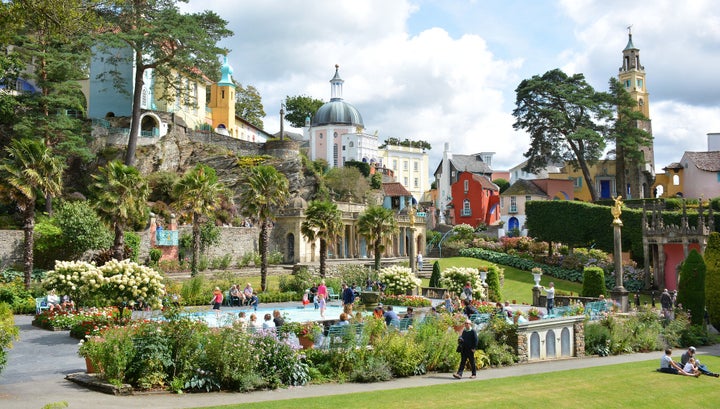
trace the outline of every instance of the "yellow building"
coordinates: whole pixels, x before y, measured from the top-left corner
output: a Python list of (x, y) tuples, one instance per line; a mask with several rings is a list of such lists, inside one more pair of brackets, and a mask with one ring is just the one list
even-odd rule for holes
[[(609, 199), (617, 195), (615, 172), (615, 160), (605, 159), (597, 162), (588, 168), (598, 195), (598, 199)], [(575, 169), (570, 165), (566, 165), (561, 168), (560, 173), (552, 173), (548, 175), (548, 179), (568, 179), (573, 181), (574, 189), (574, 199), (588, 202), (592, 200), (592, 196), (583, 176), (582, 172), (579, 168)]]

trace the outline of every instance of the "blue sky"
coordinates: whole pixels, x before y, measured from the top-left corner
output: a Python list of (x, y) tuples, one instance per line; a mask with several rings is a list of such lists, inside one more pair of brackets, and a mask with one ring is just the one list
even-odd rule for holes
[(512, 129), (515, 89), (522, 80), (558, 67), (570, 74), (582, 72), (597, 90), (606, 90), (609, 78), (617, 75), (621, 62), (621, 53), (627, 42), (627, 26), (633, 24), (633, 40), (646, 70), (655, 147), (657, 169), (679, 160), (685, 150), (706, 150), (706, 133), (720, 131), (720, 81), (716, 72), (720, 62), (720, 9), (711, 0), (634, 2), (622, 0), (547, 0), (475, 1), (447, 0), (191, 0), (186, 10), (212, 9), (225, 18), (236, 35), (225, 41), (237, 81), (258, 87), (268, 116), (264, 120), (266, 130), (273, 133), (279, 130), (278, 112), (284, 96), (304, 94), (327, 101), (330, 97), (330, 80), (338, 63), (344, 83), (344, 99), (359, 108), (369, 133), (377, 131), (381, 139), (394, 136), (431, 142), (431, 171), (438, 164), (444, 142), (450, 142), (452, 153), (497, 152), (492, 167), (501, 171), (522, 162), (530, 139), (525, 134)]

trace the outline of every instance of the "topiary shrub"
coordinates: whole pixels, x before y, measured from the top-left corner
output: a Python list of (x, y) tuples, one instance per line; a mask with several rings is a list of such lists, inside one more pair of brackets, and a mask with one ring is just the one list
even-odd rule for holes
[(503, 300), (502, 293), (500, 284), (500, 280), (501, 268), (494, 265), (492, 265), (487, 268), (487, 273), (486, 282), (488, 286), (488, 296), (490, 300), (494, 302), (499, 302)]
[(706, 266), (702, 257), (694, 248), (682, 264), (680, 270), (680, 276), (678, 286), (678, 291), (677, 302), (690, 312), (692, 325), (703, 325), (705, 302), (705, 282)]
[(429, 287), (438, 287), (439, 285), (439, 281), (441, 277), (441, 272), (440, 268), (439, 261), (435, 261), (433, 264), (433, 268), (429, 283)]
[(705, 287), (705, 293), (706, 307), (710, 318), (710, 322), (716, 329), (720, 328), (720, 233), (714, 232), (710, 234), (704, 254), (704, 258), (706, 266)]
[(605, 282), (603, 269), (599, 267), (586, 267), (583, 271), (583, 283), (582, 296), (587, 297), (599, 297), (599, 295), (605, 295)]

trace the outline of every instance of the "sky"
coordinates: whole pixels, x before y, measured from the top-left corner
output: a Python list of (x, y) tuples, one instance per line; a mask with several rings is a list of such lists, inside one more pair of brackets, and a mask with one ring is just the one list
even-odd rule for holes
[(251, 0), (190, 0), (183, 11), (213, 10), (226, 20), (234, 35), (220, 44), (230, 50), (229, 59), (237, 82), (258, 88), (267, 116), (263, 119), (267, 133), (279, 132), (279, 110), (285, 96), (306, 95), (328, 102), (335, 63), (340, 65), (344, 99), (360, 110), (368, 134), (377, 131), (381, 141), (389, 137), (428, 141), (432, 146), (430, 153), (431, 173), (441, 160), (444, 143), (448, 142), (452, 153), (496, 152), (491, 168), (504, 171), (522, 162), (529, 145), (528, 134), (513, 130), (516, 87), (523, 80), (559, 67), (568, 74), (582, 73), (597, 91), (607, 91), (609, 78), (617, 77), (631, 24), (634, 44), (640, 51), (640, 62), (645, 68), (654, 141), (657, 172), (672, 162), (679, 162), (684, 151), (707, 151), (707, 133), (720, 131), (720, 8), (711, 0), (680, 2), (673, 0), (634, 1), (618, 0)]

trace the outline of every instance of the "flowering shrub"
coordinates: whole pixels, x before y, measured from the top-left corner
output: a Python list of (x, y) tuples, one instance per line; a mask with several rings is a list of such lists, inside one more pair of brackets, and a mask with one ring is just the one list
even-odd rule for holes
[(473, 292), (473, 298), (481, 299), (486, 297), (479, 274), (479, 272), (476, 268), (464, 267), (451, 267), (442, 271), (440, 281), (441, 286), (448, 289), (456, 294), (461, 294), (466, 282), (470, 282)]
[(421, 280), (415, 277), (412, 271), (409, 267), (391, 266), (380, 270), (379, 274), (379, 278), (382, 283), (386, 284), (386, 293), (396, 295), (405, 294), (410, 291), (421, 285)]
[(68, 294), (78, 302), (97, 296), (102, 296), (108, 304), (121, 305), (127, 304), (133, 305), (137, 299), (142, 298), (146, 303), (154, 308), (160, 308), (164, 287), (161, 274), (150, 268), (128, 260), (120, 261), (112, 260), (100, 267), (84, 262), (78, 262), (56, 261), (55, 269), (47, 274), (43, 284), (48, 289), (55, 289), (62, 294)]
[(149, 305), (157, 309), (161, 307), (161, 299), (164, 287), (161, 274), (149, 267), (140, 265), (129, 260), (118, 261), (112, 260), (98, 268), (101, 274), (104, 278), (102, 290), (105, 296), (114, 303), (118, 304), (125, 303), (133, 305), (138, 298), (142, 298)]
[(384, 304), (411, 307), (428, 307), (432, 305), (431, 301), (421, 296), (394, 295), (386, 295), (381, 298), (381, 300)]
[(82, 322), (90, 320), (96, 317), (102, 317), (105, 319), (111, 319), (117, 312), (117, 308), (112, 307), (110, 308), (95, 308), (79, 311), (44, 311), (35, 317), (35, 325), (45, 328), (49, 328), (70, 329), (74, 326)]

